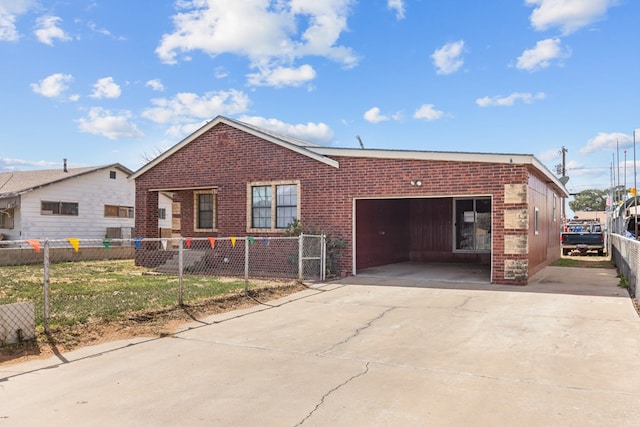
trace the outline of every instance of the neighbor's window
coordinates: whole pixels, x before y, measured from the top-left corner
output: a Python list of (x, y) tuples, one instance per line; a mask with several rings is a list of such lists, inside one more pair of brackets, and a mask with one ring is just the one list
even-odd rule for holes
[(194, 227), (195, 231), (213, 231), (216, 227), (216, 196), (212, 190), (206, 191), (198, 191), (194, 192)]
[(0, 209), (0, 228), (3, 229), (13, 229), (14, 227), (14, 208), (7, 208), (5, 209)]
[(253, 183), (248, 185), (248, 228), (258, 231), (285, 229), (298, 217), (299, 195), (299, 181), (287, 181), (285, 182)]
[(158, 218), (162, 220), (166, 219), (166, 208), (159, 208), (158, 211)]
[(491, 250), (491, 198), (467, 198), (465, 199), (454, 199), (454, 220), (455, 245), (454, 250), (459, 251), (473, 251), (486, 252)]
[(127, 218), (134, 218), (134, 208), (129, 206), (109, 205), (104, 205), (104, 217)]
[(59, 201), (55, 202), (49, 201), (41, 201), (41, 215), (61, 215), (78, 216), (79, 208), (78, 203), (72, 202), (65, 202)]
[(116, 171), (110, 171), (109, 174), (110, 179), (116, 179)]

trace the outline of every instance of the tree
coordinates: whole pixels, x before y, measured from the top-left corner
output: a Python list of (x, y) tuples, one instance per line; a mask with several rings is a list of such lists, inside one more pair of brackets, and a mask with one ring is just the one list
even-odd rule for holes
[(604, 211), (606, 208), (606, 201), (608, 194), (608, 190), (590, 189), (581, 191), (574, 196), (574, 200), (569, 201), (569, 206), (572, 211)]

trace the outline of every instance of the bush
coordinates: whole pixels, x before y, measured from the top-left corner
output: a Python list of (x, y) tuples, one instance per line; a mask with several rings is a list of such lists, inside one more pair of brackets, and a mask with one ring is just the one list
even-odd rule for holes
[(337, 275), (339, 267), (338, 259), (343, 256), (342, 251), (343, 249), (347, 248), (347, 241), (343, 238), (339, 236), (335, 236), (331, 230), (325, 230), (316, 226), (308, 226), (304, 227), (300, 221), (295, 217), (293, 221), (288, 227), (284, 234), (286, 237), (294, 237), (302, 235), (300, 234), (317, 235), (324, 235), (326, 238), (326, 277), (333, 277)]

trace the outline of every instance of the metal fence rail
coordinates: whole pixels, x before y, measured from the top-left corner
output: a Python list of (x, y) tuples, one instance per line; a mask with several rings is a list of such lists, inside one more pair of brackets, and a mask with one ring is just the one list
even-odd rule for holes
[[(251, 280), (311, 280), (324, 281), (326, 272), (326, 239), (324, 235), (302, 235), (294, 237), (259, 237), (88, 239), (0, 241), (0, 305), (27, 301), (25, 290), (35, 305), (36, 324), (43, 325), (45, 331), (49, 332), (51, 323), (58, 325), (78, 321), (91, 321), (101, 317), (101, 313), (109, 314), (130, 306), (133, 312), (138, 307), (147, 307), (150, 300), (157, 307), (188, 304), (227, 293), (248, 292)], [(19, 268), (29, 266), (43, 266), (26, 278)], [(102, 262), (115, 259), (120, 261)]]
[(638, 286), (638, 270), (640, 267), (640, 242), (631, 238), (624, 237), (618, 234), (610, 233), (611, 247), (611, 256), (620, 274), (625, 277), (628, 282), (628, 287), (630, 296), (640, 303), (636, 290)]

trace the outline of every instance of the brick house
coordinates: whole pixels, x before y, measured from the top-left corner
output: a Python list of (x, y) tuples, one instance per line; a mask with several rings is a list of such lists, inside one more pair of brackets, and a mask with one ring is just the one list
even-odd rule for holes
[(224, 117), (219, 116), (132, 174), (136, 189), (135, 229), (138, 237), (158, 237), (158, 198), (161, 193), (173, 194), (173, 235), (186, 237), (271, 236), (280, 234), (294, 217), (304, 225), (327, 229), (347, 239), (348, 247), (340, 265), (343, 274), (355, 274), (363, 268), (400, 262), (473, 263), (491, 265), (491, 282), (501, 284), (526, 284), (529, 277), (560, 257), (560, 210), (567, 191), (557, 178), (532, 155), (333, 148), (319, 146)]

